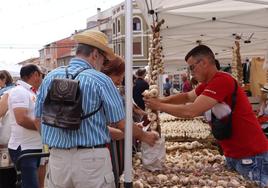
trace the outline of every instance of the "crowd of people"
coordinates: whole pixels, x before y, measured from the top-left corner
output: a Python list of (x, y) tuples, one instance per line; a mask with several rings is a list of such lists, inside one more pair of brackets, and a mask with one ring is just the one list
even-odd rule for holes
[[(74, 39), (78, 44), (75, 57), (71, 59), (68, 66), (57, 68), (45, 76), (39, 67), (33, 64), (24, 65), (20, 71), (20, 79), (14, 84), (11, 77), (7, 71), (0, 71), (0, 84), (1, 90), (0, 111), (1, 119), (6, 113), (10, 113), (10, 136), (7, 145), (11, 160), (15, 163), (22, 154), (29, 153), (41, 153), (44, 144), (50, 148), (50, 155), (47, 169), (49, 176), (47, 183), (48, 188), (86, 188), (90, 187), (99, 188), (119, 187), (119, 177), (123, 171), (123, 145), (125, 126), (125, 112), (124, 93), (121, 88), (124, 82), (125, 64), (124, 59), (114, 54), (108, 46), (108, 40), (106, 35), (98, 31), (85, 31), (75, 35)], [(220, 120), (225, 126), (231, 126), (230, 136), (222, 136), (218, 141), (224, 152), (227, 166), (249, 179), (256, 182), (263, 187), (268, 185), (268, 141), (253, 111), (245, 93), (230, 74), (219, 71), (213, 53), (210, 48), (204, 45), (199, 45), (191, 50), (184, 58), (193, 77), (197, 83), (193, 88), (187, 76), (182, 74), (183, 86), (183, 92), (171, 95), (170, 91), (171, 85), (170, 80), (166, 78), (165, 96), (160, 98), (144, 98), (142, 94), (149, 86), (145, 79), (146, 69), (141, 68), (136, 71), (133, 83), (133, 135), (134, 139), (145, 142), (151, 146), (155, 144), (159, 137), (158, 133), (153, 131), (143, 131), (143, 122), (146, 115), (145, 108), (168, 113), (177, 117), (188, 118), (204, 115), (213, 129), (217, 131), (220, 125), (216, 124), (213, 118)], [(66, 77), (67, 72), (71, 75), (76, 75), (82, 95), (82, 109), (85, 114), (96, 111), (93, 115), (88, 118), (82, 119), (80, 129), (72, 130), (58, 128), (44, 122), (42, 116), (44, 112), (43, 106), (54, 79)], [(44, 186), (44, 171), (46, 163), (38, 158), (30, 158), (21, 161), (22, 188), (36, 188)]]
[[(54, 78), (65, 77), (66, 68), (61, 67), (51, 71), (42, 81), (43, 75), (41, 70), (38, 66), (31, 64), (23, 66), (20, 71), (20, 75), (21, 79), (16, 82), (16, 87), (4, 92), (1, 102), (7, 104), (6, 108), (10, 111), (13, 120), (10, 124), (11, 128), (10, 138), (7, 144), (11, 160), (15, 163), (22, 154), (40, 152), (42, 151), (42, 142), (50, 147), (50, 154), (48, 166), (49, 178), (47, 184), (48, 187), (93, 187), (115, 187), (118, 183), (119, 174), (122, 174), (123, 169), (122, 164), (123, 159), (121, 155), (111, 161), (111, 155), (117, 153), (123, 154), (122, 147), (117, 147), (116, 141), (124, 139), (125, 121), (125, 111), (123, 98), (117, 88), (123, 82), (125, 65), (123, 59), (115, 55), (108, 46), (107, 36), (100, 32), (96, 31), (90, 31), (76, 35), (75, 38), (78, 44), (76, 55), (70, 62), (67, 68), (69, 74), (75, 74), (80, 68), (86, 69), (78, 75), (76, 79), (80, 81), (79, 85), (82, 93), (82, 108), (85, 113), (93, 111), (98, 107), (101, 106), (100, 110), (91, 117), (82, 120), (80, 129), (76, 130), (69, 130), (52, 127), (43, 123), (42, 118), (44, 102), (51, 83)], [(26, 188), (29, 187), (34, 188), (40, 187), (38, 180), (38, 169), (41, 163), (39, 158), (30, 158), (21, 162), (22, 187)], [(133, 135), (135, 139), (145, 142), (150, 145), (154, 145), (158, 138), (158, 133), (151, 131), (144, 132), (142, 129), (142, 124), (134, 121), (133, 128)], [(138, 105), (134, 104), (133, 112), (138, 116), (143, 117), (146, 113)], [(135, 87), (139, 85), (139, 79), (142, 77), (138, 77), (135, 83)], [(3, 84), (0, 88), (7, 88), (8, 84)]]

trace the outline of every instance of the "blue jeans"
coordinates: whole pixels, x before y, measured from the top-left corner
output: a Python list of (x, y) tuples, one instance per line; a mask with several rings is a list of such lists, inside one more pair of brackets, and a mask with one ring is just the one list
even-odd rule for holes
[[(21, 164), (21, 172), (22, 188), (37, 188), (39, 187), (38, 178), (38, 168), (40, 164), (40, 158), (28, 158), (26, 159), (22, 159)], [(22, 151), (20, 146), (15, 150), (9, 149), (9, 152), (11, 159), (13, 162), (15, 164), (20, 155), (28, 153), (39, 153), (43, 151), (38, 149), (30, 150), (24, 150)]]
[(256, 182), (256, 183), (262, 187), (268, 186), (268, 152), (265, 153), (250, 157), (241, 159), (235, 159), (226, 157), (226, 161), (227, 165), (230, 169), (235, 170), (240, 174), (244, 176), (244, 177)]

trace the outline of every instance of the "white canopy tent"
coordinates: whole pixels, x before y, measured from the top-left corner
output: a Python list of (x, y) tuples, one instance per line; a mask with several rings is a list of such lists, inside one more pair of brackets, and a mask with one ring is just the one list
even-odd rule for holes
[[(162, 37), (163, 51), (165, 64), (184, 64), (184, 57), (190, 49), (200, 43), (207, 45), (213, 49), (217, 59), (220, 59), (221, 64), (231, 63), (232, 53), (232, 48), (236, 39), (240, 38), (240, 50), (242, 59), (258, 56), (264, 57), (268, 51), (268, 0), (135, 0), (142, 11), (149, 26), (153, 23), (153, 16), (159, 20), (164, 19), (165, 23), (162, 25), (160, 33)], [(148, 11), (155, 12), (149, 15)]]

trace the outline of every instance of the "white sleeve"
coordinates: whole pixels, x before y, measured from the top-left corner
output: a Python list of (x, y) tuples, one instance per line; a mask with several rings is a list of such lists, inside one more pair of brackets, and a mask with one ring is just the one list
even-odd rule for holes
[[(218, 119), (223, 119), (221, 118), (225, 117), (231, 113), (231, 109), (227, 104), (223, 103), (217, 103), (212, 109), (212, 110), (214, 114)], [(207, 121), (211, 121), (211, 110), (207, 110), (209, 111), (205, 112), (205, 117)]]
[(29, 108), (29, 93), (24, 89), (20, 87), (16, 87), (15, 89), (11, 90), (11, 93), (10, 91), (8, 99), (9, 103), (9, 108), (10, 106), (12, 110), (13, 109), (19, 107)]

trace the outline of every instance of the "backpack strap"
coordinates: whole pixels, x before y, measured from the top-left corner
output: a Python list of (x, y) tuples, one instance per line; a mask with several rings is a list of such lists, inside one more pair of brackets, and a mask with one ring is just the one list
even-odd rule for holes
[(99, 107), (94, 111), (82, 116), (81, 119), (85, 119), (90, 117), (97, 113), (101, 108), (103, 103), (102, 104), (102, 100), (101, 103)]
[(228, 124), (231, 125), (233, 124), (231, 124), (232, 122), (232, 117), (234, 109), (236, 102), (237, 91), (238, 85), (236, 80), (234, 79), (233, 79), (235, 83), (235, 88), (232, 94), (232, 101), (231, 108), (231, 112), (228, 118)]
[[(71, 75), (71, 79), (75, 79), (80, 73), (87, 69), (91, 69), (89, 68), (85, 68), (83, 67), (77, 71), (74, 75), (68, 73), (68, 66), (66, 66), (65, 69), (66, 74), (66, 78), (69, 79), (69, 75)], [(85, 119), (90, 117), (95, 114), (101, 109), (102, 105), (102, 100), (100, 105), (96, 110), (85, 115), (83, 115), (82, 114), (81, 119)]]
[(235, 88), (232, 94), (232, 100), (231, 109), (233, 112), (233, 110), (235, 106), (237, 93), (237, 89), (238, 87), (237, 82), (234, 78), (235, 86)]
[[(232, 94), (232, 101), (231, 108), (231, 112), (229, 116), (228, 122), (231, 122), (232, 118), (232, 114), (236, 103), (237, 89), (238, 88), (237, 81), (234, 79), (233, 79), (235, 83), (235, 87), (234, 90)], [(211, 109), (211, 114), (213, 119), (216, 119), (216, 117), (214, 113), (213, 113)]]
[(79, 74), (85, 70), (87, 69), (91, 69), (89, 68), (85, 68), (83, 67), (77, 71), (74, 75), (68, 73), (68, 66), (65, 67), (66, 78), (69, 79), (69, 76), (71, 76), (71, 79), (75, 79), (78, 75)]

